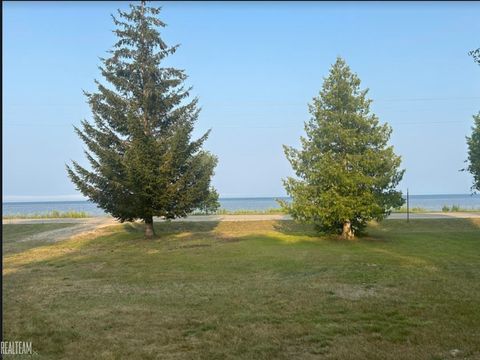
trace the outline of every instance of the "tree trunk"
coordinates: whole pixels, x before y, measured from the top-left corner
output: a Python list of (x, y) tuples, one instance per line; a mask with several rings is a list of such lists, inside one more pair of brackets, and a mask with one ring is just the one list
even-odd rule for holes
[(348, 220), (346, 220), (343, 225), (342, 236), (341, 234), (342, 239), (349, 240), (353, 240), (354, 238), (354, 233), (351, 227), (351, 222)]
[(148, 239), (152, 239), (155, 235), (153, 224), (153, 217), (151, 216), (145, 219), (144, 218), (145, 224), (145, 238)]

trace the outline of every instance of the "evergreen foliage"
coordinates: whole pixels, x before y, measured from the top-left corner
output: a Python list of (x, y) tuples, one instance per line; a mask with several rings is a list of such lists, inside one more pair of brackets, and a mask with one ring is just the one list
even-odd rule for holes
[(467, 137), (468, 153), (468, 164), (467, 169), (473, 176), (474, 183), (471, 190), (476, 190), (480, 191), (480, 111), (478, 114), (473, 116), (474, 120), (474, 125), (472, 128), (472, 133), (470, 137)]
[[(468, 161), (467, 159), (468, 167), (463, 170), (468, 170), (473, 176), (474, 183), (472, 186), (473, 191), (477, 190), (480, 191), (480, 111), (478, 114), (473, 116), (474, 120), (474, 125), (472, 128), (472, 133), (470, 137), (467, 137), (468, 155)], [(470, 51), (469, 54), (473, 57), (475, 62), (480, 65), (480, 48)]]
[(367, 99), (367, 90), (360, 90), (360, 79), (352, 72), (343, 59), (338, 58), (325, 81), (318, 97), (314, 98), (309, 108), (312, 117), (305, 125), (306, 137), (301, 138), (301, 151), (284, 145), (284, 151), (296, 174), (297, 178), (290, 177), (284, 180), (285, 189), (292, 199), (291, 204), (281, 200), (282, 207), (296, 219), (305, 222), (315, 224), (319, 231), (341, 233), (347, 238), (353, 238), (353, 231), (361, 231), (371, 219), (381, 220), (389, 214), (392, 208), (400, 207), (404, 201), (400, 192), (395, 190), (403, 175), (405, 170), (398, 170), (402, 159), (394, 154), (393, 147), (387, 144), (392, 130), (388, 124), (379, 124), (378, 118), (370, 111), (371, 100)]
[(142, 1), (140, 5), (130, 5), (130, 12), (118, 11), (119, 17), (113, 17), (117, 39), (108, 59), (102, 59), (101, 72), (109, 86), (96, 81), (98, 91), (94, 93), (85, 93), (93, 114), (93, 123), (83, 121), (81, 129), (74, 128), (87, 147), (86, 155), (93, 170), (87, 170), (74, 161), (72, 166), (67, 166), (68, 175), (80, 191), (100, 207), (122, 222), (143, 219), (147, 225), (146, 236), (153, 236), (153, 215), (169, 219), (186, 216), (196, 208), (208, 197), (211, 177), (217, 162), (215, 157), (201, 148), (207, 138), (209, 131), (196, 140), (192, 140), (192, 132), (199, 113), (197, 99), (189, 100), (189, 90), (183, 84), (187, 77), (183, 70), (163, 65), (165, 58), (175, 52), (179, 46), (168, 47), (161, 38), (159, 30), (166, 26), (158, 17), (161, 8), (149, 7)]
[(203, 202), (201, 204), (198, 209), (202, 212), (206, 214), (212, 214), (217, 212), (220, 207), (219, 196), (218, 192), (212, 187), (209, 191), (207, 196)]
[(478, 48), (469, 52), (469, 55), (472, 56), (475, 62), (480, 65), (480, 48)]

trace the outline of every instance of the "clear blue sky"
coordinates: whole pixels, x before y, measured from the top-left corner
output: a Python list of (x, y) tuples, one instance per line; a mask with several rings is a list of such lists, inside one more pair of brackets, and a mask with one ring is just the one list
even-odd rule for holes
[[(219, 162), (213, 182), (222, 196), (284, 196), (281, 178), (293, 174), (283, 154), (282, 144), (298, 146), (304, 123), (309, 117), (307, 105), (318, 92), (331, 65), (340, 54), (362, 80), (362, 86), (370, 88), (374, 112), (393, 127), (392, 142), (407, 171), (401, 189), (409, 187), (412, 194), (469, 193), (471, 175), (459, 172), (466, 157), (465, 136), (470, 133), (473, 114), (480, 110), (480, 68), (466, 52), (480, 46), (480, 3), (340, 3), (301, 3), (297, 2), (239, 3), (217, 2), (213, 3), (163, 2), (161, 17), (168, 25), (162, 34), (166, 43), (183, 45), (169, 61), (189, 74), (188, 84), (194, 86), (193, 94), (199, 96), (202, 109), (196, 133), (213, 128), (205, 147), (219, 156)], [(110, 14), (129, 5), (124, 2), (3, 2), (3, 201), (81, 198), (67, 177), (64, 166), (71, 158), (86, 164), (81, 142), (73, 132), (72, 124), (92, 118), (81, 89), (94, 90), (94, 78), (101, 79), (98, 69), (99, 60), (114, 43)]]

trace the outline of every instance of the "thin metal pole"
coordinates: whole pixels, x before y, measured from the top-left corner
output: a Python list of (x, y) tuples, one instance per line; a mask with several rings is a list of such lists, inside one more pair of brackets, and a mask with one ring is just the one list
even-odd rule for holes
[(409, 191), (407, 187), (407, 222), (409, 222)]

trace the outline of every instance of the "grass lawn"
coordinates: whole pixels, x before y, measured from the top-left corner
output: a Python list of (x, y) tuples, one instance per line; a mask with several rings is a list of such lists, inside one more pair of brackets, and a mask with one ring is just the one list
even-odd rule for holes
[[(480, 359), (480, 220), (444, 219), (438, 220), (391, 220), (369, 227), (367, 236), (355, 242), (344, 242), (315, 235), (310, 228), (285, 221), (182, 223), (156, 224), (159, 240), (144, 241), (142, 229), (135, 225), (126, 224), (106, 229), (95, 238), (79, 237), (63, 242), (22, 245), (20, 233), (28, 230), (25, 225), (3, 225), (4, 241), (10, 245), (4, 253), (4, 340), (32, 341), (35, 358), (56, 359), (317, 359), (444, 359), (455, 358)], [(34, 225), (39, 232), (47, 225)]]

